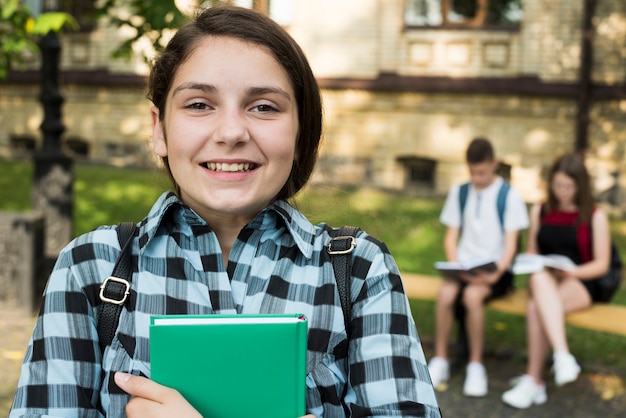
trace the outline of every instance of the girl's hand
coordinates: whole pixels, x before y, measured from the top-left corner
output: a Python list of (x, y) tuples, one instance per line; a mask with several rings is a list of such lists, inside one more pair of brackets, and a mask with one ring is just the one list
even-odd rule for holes
[(203, 418), (184, 398), (178, 391), (159, 384), (147, 378), (133, 375), (127, 373), (117, 372), (114, 377), (115, 383), (124, 391), (132, 396), (126, 407), (126, 413), (129, 418), (137, 417), (148, 418), (168, 417), (187, 418)]
[[(146, 418), (170, 417), (185, 418), (203, 418), (184, 398), (178, 391), (159, 384), (147, 378), (133, 375), (121, 372), (117, 372), (114, 377), (116, 384), (124, 391), (132, 396), (126, 408), (126, 413), (129, 418), (137, 417)], [(301, 418), (316, 418), (314, 415), (310, 414)]]

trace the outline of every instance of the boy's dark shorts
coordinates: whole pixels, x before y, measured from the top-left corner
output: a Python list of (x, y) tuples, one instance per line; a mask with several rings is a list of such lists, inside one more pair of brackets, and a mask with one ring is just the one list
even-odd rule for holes
[[(497, 282), (491, 285), (491, 294), (486, 298), (485, 303), (489, 302), (489, 301), (503, 296), (509, 293), (514, 287), (514, 276), (511, 271), (507, 270), (499, 279)], [(467, 283), (462, 281), (461, 286), (457, 300), (459, 300)]]

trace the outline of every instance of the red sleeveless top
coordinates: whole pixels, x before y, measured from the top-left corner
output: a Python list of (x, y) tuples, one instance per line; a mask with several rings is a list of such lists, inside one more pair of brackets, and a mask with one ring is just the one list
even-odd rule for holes
[(590, 224), (587, 222), (580, 222), (579, 211), (571, 212), (567, 212), (556, 209), (543, 214), (543, 207), (542, 212), (541, 222), (537, 237), (537, 243), (540, 254), (560, 254), (568, 257), (578, 264), (586, 263), (592, 259), (592, 241)]

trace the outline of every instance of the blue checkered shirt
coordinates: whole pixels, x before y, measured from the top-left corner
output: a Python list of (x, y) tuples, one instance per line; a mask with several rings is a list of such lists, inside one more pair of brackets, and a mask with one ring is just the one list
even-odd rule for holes
[(353, 259), (351, 339), (348, 344), (333, 268), (325, 247), (329, 240), (329, 227), (324, 224), (314, 226), (299, 212), (284, 201), (277, 201), (257, 215), (240, 233), (230, 253), (228, 265), (224, 264), (218, 240), (206, 222), (171, 193), (163, 193), (141, 224), (133, 246), (134, 266), (131, 295), (121, 315), (116, 336), (110, 346), (101, 354), (96, 326), (99, 313), (99, 287), (103, 279), (109, 276), (120, 250), (115, 227), (102, 227), (75, 239), (60, 254), (45, 291), (42, 308), (26, 353), (10, 417), (124, 417), (128, 396), (113, 383), (114, 371), (123, 371), (150, 377), (148, 334), (150, 315), (170, 314), (301, 313), (307, 316), (309, 323), (306, 393), (307, 412), (320, 417), (343, 417), (347, 407), (352, 417), (382, 416), (441, 417), (422, 349), (396, 264), (385, 245), (363, 232), (359, 233)]

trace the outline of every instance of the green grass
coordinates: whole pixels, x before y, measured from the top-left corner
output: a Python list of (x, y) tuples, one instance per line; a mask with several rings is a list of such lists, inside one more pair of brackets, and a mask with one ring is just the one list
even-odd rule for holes
[[(169, 187), (169, 179), (158, 169), (151, 170), (127, 168), (118, 168), (79, 164), (74, 166), (74, 204), (73, 213), (74, 235), (77, 236), (104, 224), (115, 224), (121, 221), (139, 221), (145, 216), (158, 196)], [(31, 210), (31, 193), (33, 174), (32, 163), (21, 161), (16, 162), (0, 160), (0, 210), (15, 211)]]
[[(437, 220), (444, 200), (413, 198), (366, 189), (343, 189), (327, 186), (306, 188), (297, 198), (298, 206), (314, 224), (323, 221), (335, 226), (347, 224), (359, 226), (388, 245), (402, 271), (426, 274), (437, 274), (432, 266), (434, 261), (444, 258), (442, 240), (445, 229)], [(74, 233), (78, 235), (103, 224), (114, 224), (121, 221), (142, 219), (161, 192), (169, 187), (168, 179), (157, 170), (126, 169), (77, 164), (75, 168), (74, 207)], [(604, 365), (626, 370), (626, 338), (568, 326), (568, 336), (574, 354), (584, 362), (600, 362)], [(30, 210), (30, 193), (32, 178), (31, 162), (12, 162), (0, 160), (0, 210)], [(486, 346), (523, 354), (525, 345), (525, 326), (523, 317), (491, 311), (488, 316)], [(432, 339), (434, 320), (434, 302), (412, 300), (411, 305), (423, 341)], [(626, 220), (612, 219), (611, 224), (613, 236), (622, 254), (626, 255)], [(622, 286), (612, 303), (626, 306), (626, 287)]]
[(307, 189), (297, 197), (297, 205), (309, 218), (314, 224), (323, 221), (333, 226), (348, 224), (360, 227), (387, 244), (394, 255), (398, 264), (404, 271), (428, 274), (438, 274), (433, 266), (433, 261), (444, 259), (442, 240), (445, 229), (438, 219), (443, 203), (442, 199), (422, 199), (410, 198), (397, 194), (390, 194), (368, 189), (341, 189), (325, 186), (320, 186)]

